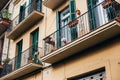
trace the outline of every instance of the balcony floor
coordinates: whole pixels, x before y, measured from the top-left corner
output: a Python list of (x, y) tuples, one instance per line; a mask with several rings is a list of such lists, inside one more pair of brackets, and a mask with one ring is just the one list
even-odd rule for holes
[(114, 36), (120, 34), (120, 23), (118, 21), (114, 20), (110, 22), (106, 24), (105, 24), (102, 26), (101, 26), (95, 30), (90, 32), (90, 33), (87, 34), (79, 38), (64, 46), (59, 49), (58, 49), (55, 51), (46, 55), (41, 58), (41, 61), (49, 63), (51, 63), (51, 64), (61, 60), (74, 54), (76, 54), (76, 53), (86, 49), (87, 48), (95, 45)]

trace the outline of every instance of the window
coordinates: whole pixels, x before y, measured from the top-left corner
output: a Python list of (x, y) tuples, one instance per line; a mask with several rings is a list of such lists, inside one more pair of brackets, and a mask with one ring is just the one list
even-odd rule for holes
[(100, 72), (91, 73), (87, 75), (82, 76), (72, 79), (69, 80), (106, 80), (106, 76), (105, 71), (98, 71)]
[(89, 18), (90, 30), (96, 29), (95, 28), (100, 26), (113, 19), (114, 17), (115, 19), (116, 14), (115, 13), (115, 9), (113, 7), (114, 2), (112, 2), (112, 4), (106, 7), (105, 7), (101, 4), (104, 4), (102, 2), (106, 0), (87, 0), (88, 6), (88, 12)]
[(69, 6), (62, 11), (59, 12), (58, 10), (56, 13), (56, 21), (57, 31), (58, 29), (57, 34), (57, 46), (58, 48), (64, 45), (69, 42), (70, 42), (75, 39), (77, 38), (77, 26), (75, 26), (71, 28), (69, 28), (67, 24), (71, 21), (73, 21), (76, 17), (76, 12), (75, 1), (74, 0), (70, 0), (70, 2)]
[(71, 40), (71, 36), (70, 29), (71, 28), (67, 27), (67, 25), (70, 21), (70, 12), (68, 7), (67, 9), (63, 10), (60, 14), (60, 25), (59, 29), (61, 29), (60, 33), (61, 37), (61, 44), (62, 46), (66, 44), (62, 41), (63, 38), (66, 39), (67, 42), (70, 42)]
[(25, 2), (21, 7), (20, 5), (20, 9), (19, 22), (20, 22), (25, 18), (25, 14), (26, 4)]

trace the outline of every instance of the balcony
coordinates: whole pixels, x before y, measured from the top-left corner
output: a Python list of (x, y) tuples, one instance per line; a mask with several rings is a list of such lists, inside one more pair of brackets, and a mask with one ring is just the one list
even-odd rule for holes
[(40, 54), (42, 50), (41, 48), (34, 47), (30, 47), (30, 48), (22, 52), (22, 54), (17, 56), (10, 60), (11, 59), (7, 59), (4, 61), (3, 68), (1, 74), (2, 78), (1, 76), (0, 80), (12, 80), (19, 77), (29, 73), (38, 69), (42, 68), (42, 64), (38, 57), (39, 56), (39, 52)]
[(10, 33), (9, 33), (7, 37), (14, 40), (20, 36), (32, 27), (34, 27), (32, 26), (38, 22), (38, 21), (42, 19), (44, 15), (41, 11), (41, 7), (40, 4), (36, 3), (38, 2), (33, 2), (35, 3), (32, 3), (25, 8), (25, 10), (24, 10), (21, 12), (20, 12), (18, 16), (14, 18), (16, 19), (13, 20), (13, 25), (11, 26), (13, 26)]
[(0, 21), (0, 35), (6, 31), (10, 25), (10, 20), (2, 19)]
[(61, 5), (62, 3), (66, 1), (67, 0), (53, 0), (55, 1), (51, 0), (44, 0), (43, 5), (44, 5), (49, 8), (52, 9), (54, 9)]
[[(52, 63), (50, 64), (57, 62), (61, 60), (84, 50), (88, 48), (104, 41), (110, 38), (111, 38), (116, 35), (120, 34), (120, 17), (119, 11), (120, 13), (120, 7), (119, 3), (115, 2), (113, 2), (109, 5), (102, 5), (106, 3), (104, 2), (102, 2), (102, 3), (96, 6), (89, 11), (81, 15), (71, 22), (70, 22), (66, 25), (61, 28), (48, 36), (45, 38), (44, 39), (44, 55), (41, 59), (41, 61), (49, 63)], [(93, 12), (95, 12), (94, 15), (94, 20), (90, 17)], [(101, 8), (98, 12), (96, 10), (100, 8)], [(72, 40), (71, 37), (74, 37)], [(71, 31), (72, 29), (72, 33)]]

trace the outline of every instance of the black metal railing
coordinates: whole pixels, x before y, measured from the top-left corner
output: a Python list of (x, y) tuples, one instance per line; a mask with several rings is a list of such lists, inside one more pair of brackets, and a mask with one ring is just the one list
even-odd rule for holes
[(2, 64), (3, 68), (1, 74), (1, 76), (4, 76), (14, 71), (15, 70), (16, 70), (26, 65), (31, 63), (42, 64), (39, 58), (40, 57), (40, 53), (42, 53), (42, 48), (33, 46), (29, 48), (21, 53), (21, 55), (18, 55), (15, 57), (13, 59), (4, 61), (3, 66)]
[(22, 6), (22, 8), (20, 8), (20, 12), (19, 15), (18, 15), (14, 18), (12, 22), (12, 26), (13, 28), (11, 29), (15, 29), (18, 24), (20, 23), (27, 17), (35, 10), (39, 12), (43, 11), (42, 10), (42, 1), (41, 0), (37, 0), (41, 2), (34, 1), (31, 3), (26, 7)]
[[(110, 0), (112, 1), (112, 2), (108, 4), (105, 3), (107, 2), (98, 3), (100, 4), (96, 5), (88, 10), (88, 11), (78, 17), (74, 20), (70, 22), (67, 23), (69, 24), (62, 26), (61, 27), (61, 28), (51, 34), (42, 40), (44, 40), (44, 56), (67, 44), (78, 38), (83, 36), (94, 30), (111, 21), (114, 19), (119, 19), (120, 11), (120, 4), (115, 1)], [(71, 38), (74, 37), (76, 38)]]

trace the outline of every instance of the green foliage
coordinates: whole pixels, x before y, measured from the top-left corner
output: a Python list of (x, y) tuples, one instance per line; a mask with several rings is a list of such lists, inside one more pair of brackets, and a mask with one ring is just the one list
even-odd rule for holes
[(10, 19), (11, 13), (9, 13), (9, 11), (5, 9), (2, 11), (2, 15), (4, 19)]
[(3, 63), (8, 63), (10, 60), (10, 58), (7, 58), (3, 60)]

